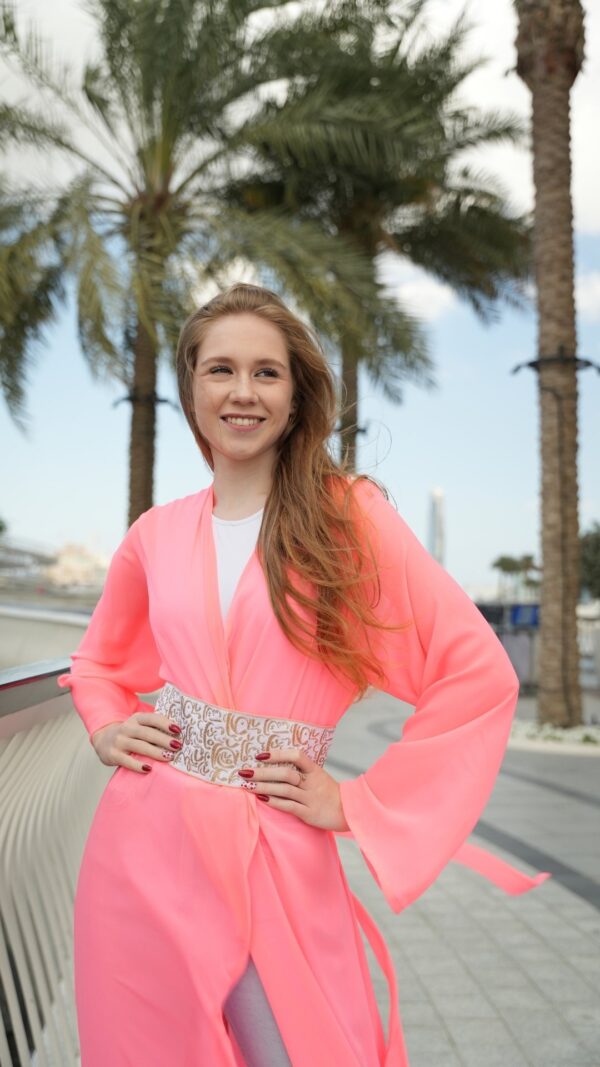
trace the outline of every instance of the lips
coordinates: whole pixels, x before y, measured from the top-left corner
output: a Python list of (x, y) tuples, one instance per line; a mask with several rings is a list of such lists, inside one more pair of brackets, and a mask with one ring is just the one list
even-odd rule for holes
[(230, 416), (222, 416), (220, 417), (222, 421), (227, 421), (231, 418), (239, 418), (255, 420), (261, 421), (265, 421), (265, 417), (252, 416), (248, 415), (244, 416), (245, 415), (232, 415)]

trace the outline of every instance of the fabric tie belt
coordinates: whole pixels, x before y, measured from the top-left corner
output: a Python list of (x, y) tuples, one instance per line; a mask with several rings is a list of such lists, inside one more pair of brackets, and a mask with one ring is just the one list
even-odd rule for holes
[[(180, 726), (182, 747), (170, 762), (170, 766), (212, 783), (245, 788), (256, 787), (254, 782), (248, 783), (236, 772), (262, 752), (277, 748), (300, 748), (319, 766), (323, 767), (336, 727), (323, 727), (307, 722), (280, 718), (257, 716), (221, 707), (186, 694), (171, 683), (165, 683), (159, 694), (154, 708)], [(283, 763), (279, 766), (294, 766), (294, 763)]]

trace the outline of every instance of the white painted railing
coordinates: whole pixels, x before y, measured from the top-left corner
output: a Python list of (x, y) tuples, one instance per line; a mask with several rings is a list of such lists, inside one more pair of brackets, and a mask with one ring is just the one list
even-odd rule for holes
[(28, 665), (0, 672), (0, 1064), (4, 1067), (75, 1067), (80, 1064), (73, 990), (72, 916), (75, 887), (82, 851), (97, 802), (112, 771), (98, 761), (81, 720), (73, 710), (70, 693), (57, 687), (56, 676), (69, 668), (70, 661), (61, 659)]

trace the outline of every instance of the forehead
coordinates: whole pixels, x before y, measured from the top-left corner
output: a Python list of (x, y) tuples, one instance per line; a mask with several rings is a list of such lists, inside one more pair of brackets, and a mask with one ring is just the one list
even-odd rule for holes
[(248, 360), (263, 358), (269, 356), (276, 357), (289, 366), (289, 362), (285, 338), (279, 327), (255, 314), (247, 313), (239, 313), (220, 317), (208, 327), (198, 352), (198, 361), (202, 362), (217, 356)]

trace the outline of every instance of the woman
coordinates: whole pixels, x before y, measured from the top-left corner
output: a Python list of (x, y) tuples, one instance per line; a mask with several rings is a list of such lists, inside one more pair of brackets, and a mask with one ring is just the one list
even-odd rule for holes
[[(373, 479), (350, 476), (326, 448), (337, 420), (334, 382), (318, 341), (272, 291), (241, 283), (216, 296), (187, 319), (180, 336), (176, 364), (181, 404), (197, 443), (214, 476), (209, 488), (149, 509), (133, 523), (112, 559), (104, 590), (67, 674), (62, 675), (101, 762), (117, 767), (98, 804), (83, 855), (75, 901), (75, 984), (83, 1067), (332, 1067), (407, 1067), (392, 960), (377, 927), (347, 884), (333, 835), (354, 836), (391, 909), (399, 911), (421, 895), (451, 858), (475, 867), (509, 892), (521, 892), (539, 883), (466, 842), (491, 792), (504, 752), (518, 693), (518, 679), (500, 643), (471, 600), (422, 546)], [(364, 774), (339, 783), (322, 767), (336, 724), (372, 684), (416, 706), (401, 736)], [(384, 1036), (360, 931), (361, 925), (389, 982), (389, 1033)], [(155, 710), (136, 697), (160, 689)]]

